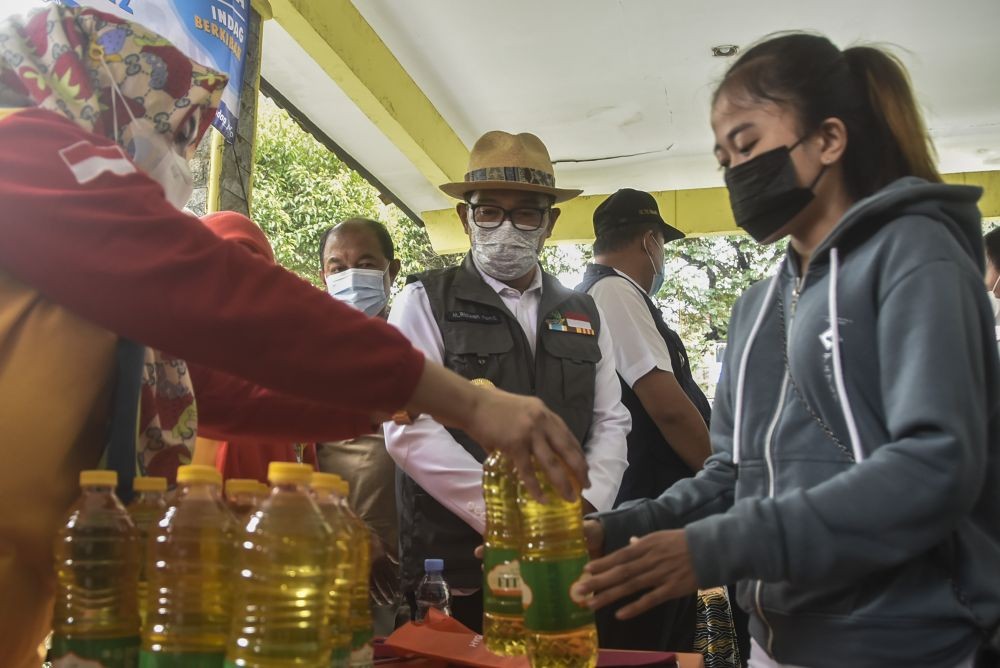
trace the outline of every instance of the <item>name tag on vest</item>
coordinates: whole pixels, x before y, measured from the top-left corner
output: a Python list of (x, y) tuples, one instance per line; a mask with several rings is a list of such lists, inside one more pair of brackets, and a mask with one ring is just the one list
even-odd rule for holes
[(448, 311), (446, 314), (446, 320), (452, 322), (469, 322), (481, 324), (501, 324), (502, 321), (500, 316), (496, 314), (476, 312), (460, 311)]

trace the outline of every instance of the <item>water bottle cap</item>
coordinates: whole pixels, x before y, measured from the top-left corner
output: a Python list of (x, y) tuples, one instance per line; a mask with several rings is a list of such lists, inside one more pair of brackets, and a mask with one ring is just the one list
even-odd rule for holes
[(443, 572), (444, 562), (442, 559), (425, 559), (424, 564), (425, 572), (432, 573), (432, 572), (439, 573)]
[(201, 465), (183, 465), (178, 468), (177, 473), (177, 482), (180, 484), (187, 484), (198, 483), (220, 485), (222, 484), (222, 477), (220, 472), (213, 466)]
[(306, 464), (302, 464), (286, 462), (270, 462), (268, 469), (268, 479), (274, 484), (308, 484), (314, 471), (313, 467)]
[(240, 494), (258, 494), (258, 486), (261, 484), (255, 479), (248, 479), (235, 478), (226, 480), (225, 485), (225, 493), (229, 496)]
[(140, 476), (133, 479), (133, 489), (137, 492), (165, 492), (167, 488), (167, 479), (163, 477)]
[(82, 470), (79, 476), (79, 482), (81, 486), (102, 486), (117, 487), (117, 472), (112, 470)]

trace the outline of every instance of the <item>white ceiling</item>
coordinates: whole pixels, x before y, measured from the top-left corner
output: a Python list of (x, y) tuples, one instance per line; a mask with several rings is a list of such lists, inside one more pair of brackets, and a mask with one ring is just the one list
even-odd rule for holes
[[(625, 186), (654, 190), (722, 185), (712, 156), (708, 114), (709, 94), (731, 60), (711, 57), (711, 46), (732, 43), (745, 47), (773, 31), (801, 29), (823, 32), (841, 47), (861, 41), (890, 44), (908, 65), (940, 154), (942, 171), (1000, 170), (1000, 0), (840, 0), (835, 3), (806, 0), (515, 0), (353, 0), (356, 7), (467, 146), (486, 130), (531, 131), (542, 137), (554, 159), (587, 160), (645, 152), (643, 156), (558, 165), (557, 182), (564, 187), (581, 187), (589, 194), (608, 193)], [(416, 212), (450, 206), (450, 201), (439, 193), (335, 86), (273, 20), (266, 25), (263, 76)]]

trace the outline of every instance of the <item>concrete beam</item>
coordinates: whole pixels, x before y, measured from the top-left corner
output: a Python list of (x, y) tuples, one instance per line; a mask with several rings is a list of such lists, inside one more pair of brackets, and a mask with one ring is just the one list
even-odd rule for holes
[[(699, 189), (662, 191), (652, 193), (656, 199), (662, 216), (670, 224), (693, 236), (738, 233), (729, 204), (726, 188), (704, 188)], [(609, 195), (589, 195), (579, 197), (558, 206), (562, 212), (549, 243), (592, 243), (593, 237), (592, 219), (594, 210)], [(440, 254), (462, 252), (468, 249), (468, 239), (453, 208), (422, 212), (421, 216), (424, 221), (434, 250)], [(945, 174), (946, 182), (981, 186), (985, 191), (979, 203), (984, 218), (1000, 218), (1000, 171)]]
[(367, 22), (349, 0), (268, 0), (273, 17), (342, 89), (361, 110), (433, 185), (461, 179), (467, 167), (469, 154), (467, 148)]

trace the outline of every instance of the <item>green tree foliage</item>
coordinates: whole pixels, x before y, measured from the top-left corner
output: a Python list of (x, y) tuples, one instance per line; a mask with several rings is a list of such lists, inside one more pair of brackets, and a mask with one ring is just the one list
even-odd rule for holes
[(380, 221), (389, 227), (397, 253), (402, 261), (404, 275), (450, 264), (455, 257), (437, 255), (432, 249), (425, 230), (408, 219), (396, 206), (382, 202), (376, 189), (306, 132), (283, 110), (279, 109), (268, 97), (260, 96), (254, 170), (253, 217), (269, 237), (278, 263), (317, 285), (321, 285), (318, 243), (323, 232), (331, 225), (351, 217), (365, 217)]
[(672, 322), (676, 324), (695, 368), (703, 368), (705, 357), (714, 353), (714, 345), (726, 340), (731, 309), (736, 300), (748, 287), (772, 274), (785, 251), (785, 243), (761, 246), (745, 235), (729, 235), (691, 238), (670, 243), (665, 247), (666, 269), (665, 283), (655, 298)]

